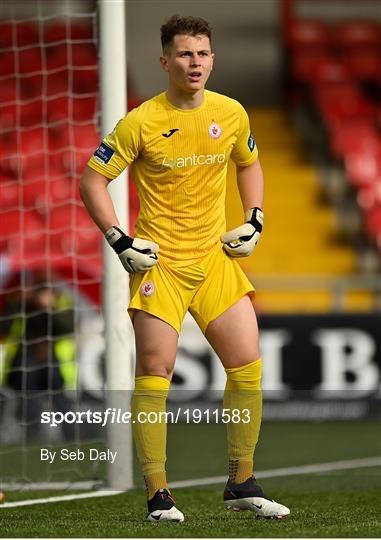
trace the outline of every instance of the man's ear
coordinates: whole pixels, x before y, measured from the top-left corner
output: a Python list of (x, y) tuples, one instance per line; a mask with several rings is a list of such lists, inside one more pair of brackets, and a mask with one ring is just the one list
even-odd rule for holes
[(168, 71), (168, 60), (166, 56), (162, 56), (160, 57), (160, 61), (161, 67), (162, 67), (164, 71)]
[(211, 71), (213, 70), (215, 55), (215, 53), (213, 53), (211, 54), (212, 58), (212, 62)]

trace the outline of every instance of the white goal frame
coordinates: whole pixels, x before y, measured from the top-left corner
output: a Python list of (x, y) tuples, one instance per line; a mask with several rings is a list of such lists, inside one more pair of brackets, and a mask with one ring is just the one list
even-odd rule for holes
[[(128, 407), (132, 388), (132, 371), (131, 367), (132, 349), (132, 331), (127, 312), (129, 292), (128, 283), (128, 275), (109, 246), (104, 244), (104, 267), (103, 298), (105, 325), (107, 397), (107, 407)], [(99, 0), (101, 120), (101, 131), (103, 136), (112, 131), (118, 120), (126, 114), (127, 102), (126, 23), (126, 4), (124, 0)], [(121, 490), (133, 488), (133, 463), (131, 425), (109, 424), (107, 445), (110, 450), (118, 452), (116, 462), (108, 465), (108, 484), (110, 488)], [(109, 190), (122, 228), (128, 231), (128, 194), (127, 171), (109, 185)]]

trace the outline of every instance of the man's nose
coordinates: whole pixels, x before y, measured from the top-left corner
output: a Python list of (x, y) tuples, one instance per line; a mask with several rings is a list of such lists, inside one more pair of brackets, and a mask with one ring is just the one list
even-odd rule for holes
[(200, 60), (197, 55), (192, 55), (191, 60), (191, 64), (192, 66), (196, 66), (200, 65)]

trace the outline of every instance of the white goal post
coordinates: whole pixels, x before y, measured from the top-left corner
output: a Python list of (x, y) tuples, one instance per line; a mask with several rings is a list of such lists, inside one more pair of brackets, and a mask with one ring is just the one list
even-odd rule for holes
[[(128, 275), (111, 249), (105, 243), (104, 250), (105, 271), (103, 287), (106, 351), (107, 406), (128, 408), (128, 401), (131, 395), (132, 381), (131, 361), (132, 355), (132, 334), (126, 308), (128, 300)], [(101, 127), (103, 136), (110, 132), (120, 118), (126, 114), (127, 96), (126, 84), (127, 78), (126, 51), (126, 3), (122, 0), (99, 0), (100, 46)], [(108, 464), (108, 485), (114, 489), (127, 489), (133, 486), (132, 438), (130, 425), (108, 424), (108, 445), (111, 451), (118, 451), (118, 460), (113, 464)], [(125, 171), (118, 179), (110, 184), (109, 190), (122, 228), (127, 231), (128, 223), (128, 201), (127, 174)]]

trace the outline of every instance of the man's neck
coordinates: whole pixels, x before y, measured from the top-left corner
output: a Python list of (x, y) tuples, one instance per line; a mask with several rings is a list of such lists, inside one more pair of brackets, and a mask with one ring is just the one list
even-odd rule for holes
[(166, 96), (168, 100), (174, 107), (185, 110), (195, 109), (202, 105), (204, 98), (204, 88), (195, 93), (183, 92), (178, 89), (169, 88), (166, 92)]

